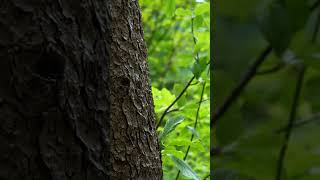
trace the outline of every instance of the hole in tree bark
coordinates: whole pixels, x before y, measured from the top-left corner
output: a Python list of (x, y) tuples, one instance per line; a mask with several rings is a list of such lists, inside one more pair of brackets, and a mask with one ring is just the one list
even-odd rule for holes
[(122, 78), (120, 82), (122, 86), (126, 86), (126, 87), (130, 86), (130, 80), (127, 78)]
[(36, 64), (36, 73), (45, 78), (50, 79), (62, 79), (64, 76), (65, 60), (62, 56), (55, 52), (44, 52)]

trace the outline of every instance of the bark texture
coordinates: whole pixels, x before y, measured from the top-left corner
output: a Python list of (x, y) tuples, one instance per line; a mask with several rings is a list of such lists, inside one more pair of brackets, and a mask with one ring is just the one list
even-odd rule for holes
[(60, 0), (53, 1), (46, 0), (2, 0), (0, 4), (0, 180), (77, 180), (128, 179), (162, 179), (160, 152), (155, 131), (153, 105), (146, 61), (146, 49), (144, 41), (138, 2), (134, 0)]

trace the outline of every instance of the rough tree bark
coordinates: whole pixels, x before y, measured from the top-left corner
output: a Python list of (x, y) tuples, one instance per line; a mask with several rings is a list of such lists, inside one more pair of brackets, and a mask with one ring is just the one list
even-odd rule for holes
[(0, 180), (7, 180), (69, 180), (136, 179), (162, 179), (160, 152), (155, 131), (155, 121), (146, 61), (146, 49), (144, 41), (138, 2), (134, 0), (58, 0), (54, 1), (46, 0), (5, 0), (0, 2)]

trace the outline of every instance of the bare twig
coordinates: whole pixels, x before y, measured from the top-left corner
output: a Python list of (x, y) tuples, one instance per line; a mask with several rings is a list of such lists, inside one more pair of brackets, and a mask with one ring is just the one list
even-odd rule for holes
[[(156, 129), (158, 129), (158, 128), (161, 124), (163, 120), (163, 119), (170, 109), (181, 97), (191, 84), (195, 77), (194, 75), (191, 79), (179, 95), (167, 108), (164, 112), (160, 118), (158, 125), (157, 123)], [(193, 25), (194, 21), (194, 18), (191, 18), (191, 32), (193, 37), (193, 41), (195, 45), (197, 43), (196, 40), (194, 33), (194, 29)], [(199, 60), (199, 55), (197, 52), (195, 59), (195, 60)]]
[[(199, 102), (196, 114), (195, 122), (194, 123), (194, 129), (196, 129), (198, 122), (200, 109), (202, 102), (201, 104), (203, 97), (206, 84), (204, 81), (202, 88), (200, 99), (200, 102)], [(189, 150), (190, 152), (191, 145), (189, 145), (186, 152), (184, 157), (183, 160), (186, 160), (188, 156)], [(192, 143), (194, 136), (193, 132), (190, 139), (190, 143), (191, 141)], [(176, 177), (176, 180), (178, 179), (180, 174), (180, 170), (179, 170)]]
[(298, 106), (298, 102), (301, 91), (303, 80), (305, 72), (305, 68), (303, 66), (298, 75), (298, 77), (296, 87), (294, 94), (293, 101), (289, 118), (287, 132), (286, 130), (284, 142), (281, 148), (277, 165), (276, 178), (274, 179), (279, 180), (281, 180), (282, 173), (283, 167), (283, 162), (285, 158), (286, 152), (290, 138), (292, 130), (296, 116), (296, 111)]
[(158, 128), (161, 124), (165, 116), (173, 105), (179, 100), (191, 84), (195, 77), (194, 75), (189, 81), (182, 91), (180, 93), (176, 98), (165, 110), (160, 118), (160, 119), (156, 127), (157, 130)]
[[(276, 178), (276, 180), (281, 180), (281, 178), (283, 167), (283, 162), (285, 158), (286, 152), (290, 138), (292, 130), (294, 126), (294, 122), (296, 114), (296, 110), (298, 105), (298, 101), (300, 94), (302, 86), (304, 74), (305, 74), (305, 67), (302, 67), (301, 71), (299, 73), (298, 79), (295, 92), (294, 98), (290, 115), (288, 125), (285, 129), (286, 129), (285, 134), (285, 139), (280, 151), (278, 162)], [(320, 15), (319, 13), (318, 17), (312, 37), (312, 43), (315, 43), (319, 29), (320, 23)], [(315, 10), (320, 4), (320, 0), (318, 0), (313, 7), (314, 7)]]
[(317, 1), (310, 7), (310, 11), (314, 11), (320, 4), (320, 0)]
[[(196, 115), (194, 126), (194, 129), (196, 129), (198, 122), (199, 115), (200, 109), (202, 102), (205, 88), (206, 84), (206, 82), (204, 82), (202, 88), (200, 99), (197, 110)], [(195, 45), (197, 44), (196, 38), (194, 32), (194, 18), (191, 18), (191, 33), (193, 37), (194, 46)], [(189, 151), (191, 146), (189, 145), (186, 152), (184, 157), (183, 160), (186, 160), (188, 156)], [(199, 61), (199, 53), (196, 53), (195, 61)], [(180, 170), (179, 170), (176, 177), (176, 180), (178, 180), (180, 174)], [(193, 132), (192, 135), (190, 139), (190, 143), (191, 141), (192, 143), (194, 136)]]
[(168, 114), (173, 112), (180, 111), (180, 109), (179, 108), (175, 108), (175, 109), (170, 110), (166, 113)]
[(197, 104), (200, 103), (205, 102), (210, 100), (210, 98), (206, 99), (205, 99), (201, 101), (197, 102)]
[(226, 99), (221, 106), (214, 110), (212, 115), (211, 117), (211, 121), (210, 126), (213, 126), (222, 115), (227, 111), (230, 106), (238, 97), (242, 91), (253, 77), (256, 73), (257, 69), (268, 56), (271, 52), (272, 51), (272, 47), (270, 46), (268, 46), (258, 57), (251, 66), (250, 66), (245, 74), (236, 87), (232, 90), (230, 94)]
[[(272, 51), (272, 47), (269, 45), (260, 55), (257, 59), (248, 70), (245, 74), (243, 78), (236, 87), (237, 88), (233, 89), (229, 96), (226, 99), (222, 105), (215, 110), (214, 110), (212, 115), (211, 118), (211, 122), (210, 126), (213, 126), (220, 117), (226, 112), (229, 107), (233, 102), (236, 99), (247, 84), (252, 78), (256, 73), (257, 68), (266, 58), (270, 53)], [(320, 0), (317, 0), (310, 8), (310, 12), (314, 11), (320, 4)], [(319, 30), (320, 21), (319, 17), (319, 21), (316, 26), (316, 29), (313, 34), (313, 41), (315, 41), (316, 35)]]
[[(210, 126), (213, 126), (216, 122), (225, 112), (232, 103), (237, 97), (240, 93), (240, 92), (245, 86), (252, 77), (254, 75), (248, 76), (251, 74), (249, 73), (251, 68), (250, 67), (243, 79), (238, 85), (231, 93), (225, 101), (222, 106), (216, 109), (213, 113), (211, 117), (211, 122)], [(320, 18), (318, 18), (317, 24), (312, 36), (312, 41), (315, 42), (317, 34), (318, 34), (320, 23)], [(276, 71), (279, 70), (280, 66), (275, 66), (275, 67), (267, 71), (261, 72), (257, 72), (254, 74), (258, 75)], [(320, 6), (320, 0), (318, 0), (309, 8), (311, 12), (315, 10), (316, 8)], [(290, 128), (298, 127), (308, 123), (309, 122), (311, 122), (311, 120), (302, 121), (295, 124)], [(281, 132), (285, 131), (288, 132), (288, 127), (286, 127), (278, 130), (275, 132)], [(263, 57), (263, 54), (265, 54), (266, 50), (265, 51), (258, 57)], [(213, 148), (211, 148), (211, 152), (213, 152), (216, 150)], [(262, 60), (259, 58), (255, 61), (259, 63), (259, 59)], [(251, 66), (253, 66), (258, 63), (255, 63)], [(211, 153), (211, 156), (215, 154)], [(269, 54), (267, 53), (266, 57)]]
[[(309, 117), (305, 119), (300, 120), (296, 122), (292, 125), (292, 129), (290, 130), (295, 131), (293, 130), (302, 126), (306, 125), (310, 123), (317, 122), (317, 121), (320, 122), (320, 112), (316, 112), (318, 113), (315, 113)], [(224, 152), (224, 148), (216, 147), (212, 147), (210, 152), (210, 156), (215, 156), (220, 155)], [(278, 133), (276, 134), (287, 132), (289, 127), (288, 128), (288, 124), (287, 126), (277, 129), (279, 130), (273, 131), (273, 133)]]
[[(316, 113), (312, 115), (308, 118), (303, 120), (300, 120), (293, 124), (292, 128), (297, 128), (305, 125), (312, 122), (319, 121), (320, 121), (320, 112)], [(282, 133), (288, 131), (289, 126), (288, 128), (288, 126), (281, 128), (275, 131), (277, 133)]]

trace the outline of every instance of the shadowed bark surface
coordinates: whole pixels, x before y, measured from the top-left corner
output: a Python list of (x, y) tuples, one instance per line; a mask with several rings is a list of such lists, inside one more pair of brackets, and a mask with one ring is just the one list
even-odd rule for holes
[(160, 152), (155, 131), (153, 105), (146, 61), (146, 49), (144, 41), (139, 7), (137, 1), (125, 0), (98, 0), (66, 1), (6, 0), (0, 2), (0, 180), (12, 179), (67, 180), (71, 179), (78, 180), (86, 179), (90, 180), (109, 179), (162, 179)]

